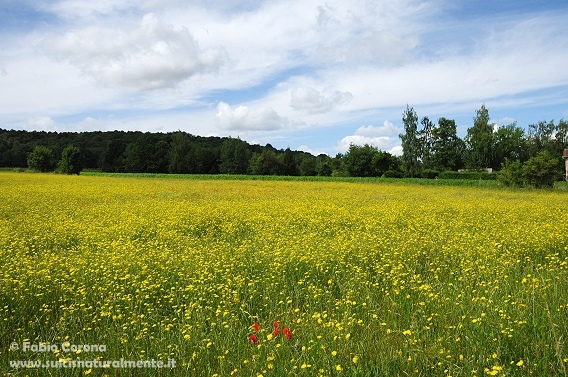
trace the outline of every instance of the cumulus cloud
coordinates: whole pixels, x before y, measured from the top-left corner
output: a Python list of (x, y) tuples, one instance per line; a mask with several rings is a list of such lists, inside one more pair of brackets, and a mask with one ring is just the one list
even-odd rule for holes
[(233, 109), (229, 104), (222, 101), (217, 105), (216, 124), (221, 128), (227, 130), (240, 130), (263, 131), (268, 131), (280, 129), (286, 126), (289, 122), (287, 118), (281, 116), (270, 107), (264, 107), (257, 109), (252, 109), (247, 106), (239, 106)]
[(323, 93), (313, 88), (305, 86), (292, 89), (290, 106), (294, 109), (300, 111), (300, 110), (305, 111), (311, 114), (327, 112), (333, 109), (337, 105), (348, 104), (354, 96), (350, 93), (337, 91), (330, 93)]
[(379, 149), (394, 154), (399, 154), (397, 148), (394, 143), (399, 142), (398, 135), (401, 131), (401, 129), (394, 126), (394, 124), (387, 120), (385, 120), (382, 126), (375, 126), (369, 125), (360, 127), (355, 131), (354, 135), (350, 135), (345, 137), (339, 141), (336, 147), (337, 152), (345, 153), (349, 148), (350, 144), (352, 144), (361, 146), (366, 144), (377, 147)]
[(369, 137), (360, 135), (351, 135), (345, 137), (339, 141), (336, 150), (342, 153), (346, 152), (351, 144), (361, 146), (367, 144), (376, 147), (381, 150), (387, 150), (391, 148), (393, 142), (393, 138), (386, 136)]
[(373, 137), (385, 135), (395, 135), (399, 134), (402, 130), (394, 126), (394, 124), (387, 120), (385, 120), (382, 126), (376, 127), (371, 125), (359, 127), (355, 132), (355, 135), (357, 135), (369, 137)]
[(173, 87), (194, 75), (201, 73), (217, 72), (229, 59), (225, 48), (217, 47), (201, 48), (196, 40), (186, 28), (176, 28), (161, 21), (153, 14), (145, 15), (139, 24), (131, 29), (119, 29), (92, 27), (71, 31), (62, 36), (48, 38), (45, 42), (44, 48), (47, 53), (61, 60), (66, 60), (78, 68), (85, 74), (93, 77), (98, 82), (108, 86), (116, 86), (144, 90)]
[(26, 126), (31, 129), (35, 130), (50, 131), (57, 131), (57, 124), (53, 119), (48, 116), (36, 116), (26, 120)]

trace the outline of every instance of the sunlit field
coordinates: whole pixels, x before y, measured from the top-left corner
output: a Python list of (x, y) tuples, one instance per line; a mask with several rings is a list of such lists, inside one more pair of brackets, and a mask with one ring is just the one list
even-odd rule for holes
[[(399, 182), (272, 181), (70, 176), (0, 172), (0, 375), (7, 376), (367, 376), (566, 376), (568, 361), (568, 192), (418, 185)], [(164, 367), (122, 368), (112, 361), (123, 360), (164, 362)], [(14, 368), (14, 362), (28, 360), (54, 364), (49, 369)], [(84, 361), (80, 367), (66, 368), (76, 361)], [(93, 360), (108, 361), (102, 369)]]

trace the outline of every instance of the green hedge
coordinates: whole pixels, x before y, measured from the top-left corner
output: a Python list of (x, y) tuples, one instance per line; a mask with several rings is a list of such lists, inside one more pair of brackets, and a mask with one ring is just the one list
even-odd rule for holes
[(475, 171), (465, 171), (461, 172), (455, 171), (445, 171), (440, 173), (439, 178), (442, 179), (457, 179), (480, 180), (497, 180), (497, 174), (493, 173), (488, 173), (484, 171), (483, 172)]

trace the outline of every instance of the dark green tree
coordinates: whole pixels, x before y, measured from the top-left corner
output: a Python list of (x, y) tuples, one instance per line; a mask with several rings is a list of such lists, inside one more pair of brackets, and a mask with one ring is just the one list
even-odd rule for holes
[(70, 175), (74, 174), (79, 175), (83, 168), (83, 157), (80, 148), (73, 145), (68, 145), (62, 152), (61, 160), (59, 161), (57, 170), (62, 173)]
[(182, 131), (178, 131), (171, 134), (171, 143), (169, 159), (168, 170), (169, 173), (180, 174), (187, 174), (192, 173), (194, 163), (191, 160), (190, 152), (192, 145), (188, 134)]
[(568, 147), (568, 121), (561, 119), (556, 126), (555, 139), (555, 150), (558, 154), (562, 154), (563, 150)]
[(167, 173), (169, 164), (170, 156), (169, 157), (170, 144), (164, 135), (147, 132), (139, 136), (137, 140), (133, 144), (129, 144), (125, 152), (126, 171), (130, 172), (155, 173)]
[(556, 152), (554, 136), (556, 130), (556, 126), (553, 120), (548, 122), (544, 121), (541, 121), (535, 124), (530, 124), (528, 127), (528, 136), (527, 140), (529, 157), (533, 157), (542, 151), (545, 150), (553, 154)]
[(484, 169), (492, 166), (493, 140), (493, 124), (490, 123), (490, 119), (489, 112), (483, 103), (480, 109), (476, 111), (476, 117), (472, 118), (474, 123), (472, 127), (468, 128), (465, 140), (466, 147), (465, 164), (468, 169)]
[[(261, 153), (255, 153), (253, 154), (249, 163), (249, 173), (253, 175), (277, 175), (282, 174), (282, 165), (275, 154), (274, 149), (270, 146), (270, 148), (265, 147)], [(271, 144), (266, 144), (268, 146)]]
[(251, 152), (247, 148), (246, 143), (238, 138), (228, 138), (223, 141), (220, 152), (219, 172), (223, 174), (246, 174), (251, 156)]
[(296, 164), (296, 163), (293, 152), (291, 151), (289, 147), (284, 151), (282, 165), (282, 171), (284, 175), (290, 176), (294, 176), (298, 175), (298, 170)]
[(500, 127), (494, 134), (494, 147), (492, 168), (499, 169), (504, 164), (506, 160), (514, 161), (517, 160), (521, 161), (526, 159), (526, 145), (524, 135), (524, 130), (516, 125), (516, 122), (509, 125)]
[(331, 157), (325, 154), (320, 154), (317, 158), (317, 175), (320, 176), (331, 176), (333, 172), (332, 164), (332, 160)]
[(430, 158), (430, 164), (432, 169), (439, 171), (452, 170), (456, 170), (463, 167), (463, 161), (462, 157), (464, 152), (464, 142), (457, 135), (457, 128), (454, 120), (448, 119), (443, 117), (438, 120), (438, 125), (432, 131), (432, 154)]
[(103, 149), (100, 159), (100, 166), (103, 171), (108, 172), (126, 172), (125, 159), (124, 155), (127, 147), (127, 142), (121, 138), (116, 135), (108, 135), (111, 136), (110, 140), (106, 141), (106, 144)]
[(303, 158), (301, 162), (299, 167), (300, 175), (303, 176), (315, 176), (318, 174), (317, 169), (317, 158), (311, 155), (308, 155)]
[(344, 158), (344, 164), (346, 169), (350, 176), (359, 177), (370, 177), (377, 176), (377, 172), (373, 163), (373, 159), (378, 150), (376, 147), (366, 144), (363, 146), (358, 146), (350, 143), (349, 149)]
[(388, 171), (395, 171), (399, 170), (398, 161), (396, 157), (385, 151), (378, 150), (374, 155), (372, 159), (372, 164), (375, 170), (375, 175), (380, 177), (384, 175)]
[(54, 163), (53, 162), (54, 158), (52, 149), (41, 145), (38, 145), (28, 154), (27, 159), (28, 168), (32, 170), (36, 170), (42, 172), (46, 172), (53, 171), (54, 167)]
[(402, 156), (404, 168), (408, 177), (416, 177), (420, 172), (420, 159), (421, 149), (418, 131), (418, 118), (417, 114), (413, 108), (407, 105), (407, 107), (403, 114), (403, 118), (402, 119), (404, 127), (404, 133), (399, 135), (402, 143), (403, 154)]

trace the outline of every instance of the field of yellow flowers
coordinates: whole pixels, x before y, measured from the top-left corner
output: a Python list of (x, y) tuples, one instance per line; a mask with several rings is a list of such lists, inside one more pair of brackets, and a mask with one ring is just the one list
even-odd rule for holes
[[(445, 187), (399, 183), (223, 180), (71, 176), (1, 172), (0, 177), (0, 368), (3, 376), (326, 376), (481, 376), (568, 375), (568, 193), (555, 191), (516, 191), (493, 188)], [(23, 368), (19, 361), (42, 362), (40, 369)], [(123, 361), (147, 361), (135, 369)]]

